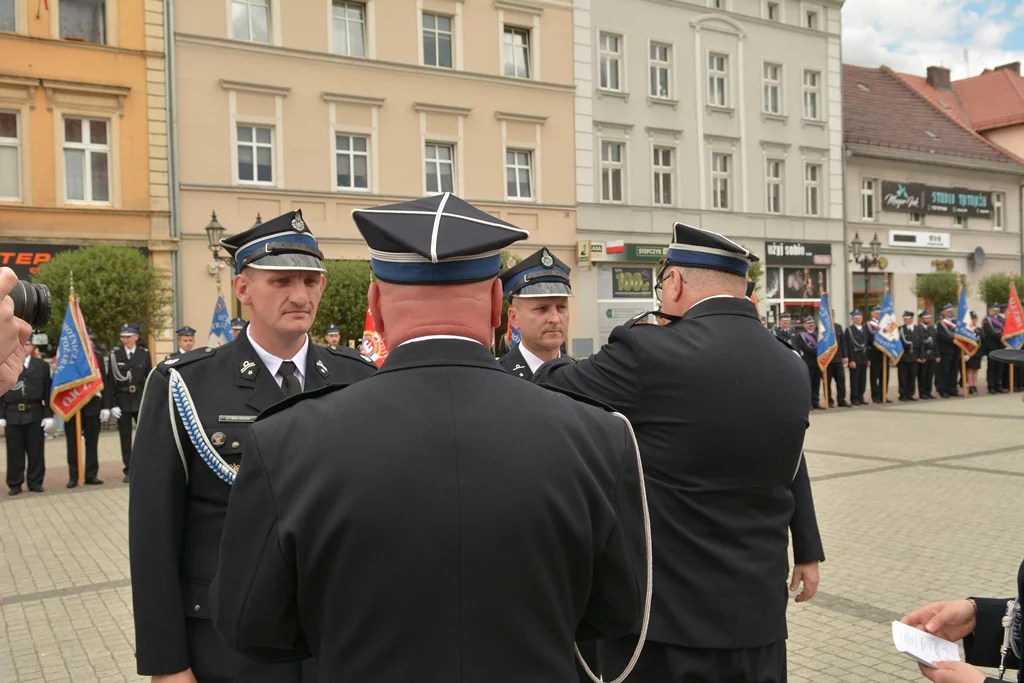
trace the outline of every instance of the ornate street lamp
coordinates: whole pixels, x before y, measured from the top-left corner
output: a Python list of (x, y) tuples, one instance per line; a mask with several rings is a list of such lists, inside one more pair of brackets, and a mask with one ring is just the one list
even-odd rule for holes
[(870, 252), (865, 254), (863, 251), (864, 244), (859, 237), (859, 233), (856, 233), (854, 238), (851, 242), (851, 248), (854, 261), (859, 264), (864, 271), (864, 313), (866, 316), (869, 306), (869, 300), (868, 296), (869, 288), (869, 269), (872, 267), (880, 266), (880, 252), (881, 244), (876, 233), (869, 244)]

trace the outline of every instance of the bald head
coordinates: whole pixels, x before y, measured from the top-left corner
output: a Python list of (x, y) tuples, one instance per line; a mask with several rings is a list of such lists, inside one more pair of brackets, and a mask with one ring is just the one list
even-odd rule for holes
[(732, 273), (714, 269), (672, 266), (663, 274), (662, 289), (662, 311), (672, 315), (683, 315), (694, 305), (702, 300), (712, 296), (725, 295), (741, 298), (746, 295), (746, 283), (744, 277)]
[(368, 295), (370, 310), (377, 328), (391, 349), (406, 341), (427, 335), (454, 335), (468, 337), (490, 347), (493, 341), (493, 331), (501, 324), (502, 292), (500, 281), (495, 278), (483, 282), (448, 285), (398, 285), (381, 281), (371, 283)]

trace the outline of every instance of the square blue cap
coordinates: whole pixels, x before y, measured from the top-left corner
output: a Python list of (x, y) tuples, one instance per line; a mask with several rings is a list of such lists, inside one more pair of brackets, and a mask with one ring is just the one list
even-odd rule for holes
[(194, 336), (197, 331), (189, 326), (185, 326), (180, 328), (175, 332), (176, 336)]
[(121, 326), (120, 331), (120, 335), (139, 334), (139, 328), (135, 325), (125, 323)]
[(314, 236), (302, 217), (301, 210), (295, 210), (254, 226), (244, 232), (221, 239), (220, 243), (234, 259), (237, 273), (247, 267), (268, 270), (304, 270), (324, 272), (323, 255)]
[(245, 320), (240, 318), (235, 318), (230, 321), (230, 325), (232, 329), (243, 329), (245, 326)]
[(673, 241), (669, 246), (666, 256), (666, 265), (720, 270), (742, 276), (746, 276), (750, 264), (760, 260), (756, 255), (721, 234), (676, 222), (673, 227)]
[(512, 297), (534, 298), (547, 297), (572, 297), (570, 278), (571, 268), (556, 257), (545, 247), (532, 254), (521, 262), (501, 273), (500, 278), (502, 282), (504, 294), (511, 301)]
[(325, 335), (334, 333), (339, 334), (341, 333), (341, 328), (337, 325), (330, 325), (325, 328), (324, 333)]

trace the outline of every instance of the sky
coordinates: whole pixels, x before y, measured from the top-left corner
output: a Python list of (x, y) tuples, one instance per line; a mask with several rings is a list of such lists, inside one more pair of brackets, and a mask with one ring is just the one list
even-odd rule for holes
[(950, 68), (953, 80), (979, 74), (984, 69), (1015, 61), (1024, 62), (1024, 0), (846, 0), (842, 13), (843, 62), (865, 66), (887, 65), (895, 70), (924, 76), (927, 66), (944, 66)]

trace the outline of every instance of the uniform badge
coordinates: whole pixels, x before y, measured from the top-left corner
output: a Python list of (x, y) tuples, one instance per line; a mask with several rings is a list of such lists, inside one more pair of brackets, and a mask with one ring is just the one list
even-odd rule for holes
[(248, 379), (253, 379), (255, 374), (256, 363), (250, 360), (245, 360), (240, 369), (240, 374), (244, 377)]
[(308, 228), (300, 214), (297, 213), (293, 219), (291, 223), (292, 228), (296, 231), (301, 233), (307, 230)]
[(322, 361), (318, 359), (315, 364), (316, 368), (321, 375), (321, 376), (326, 378), (329, 374), (328, 369)]
[(364, 354), (360, 354), (361, 358), (366, 361), (370, 363), (376, 364), (374, 360), (370, 357)]
[(253, 415), (252, 416), (240, 415), (218, 415), (218, 422), (223, 423), (252, 423), (256, 421), (257, 416)]
[(223, 446), (226, 440), (226, 435), (221, 432), (215, 432), (211, 437), (211, 442), (215, 447), (219, 447)]
[(170, 366), (168, 365), (173, 365), (174, 363), (178, 362), (179, 358), (169, 358), (164, 361), (164, 364)]
[(541, 258), (541, 262), (544, 267), (549, 268), (554, 265), (553, 259), (549, 253), (545, 250)]
[(526, 366), (522, 366), (524, 365), (517, 364), (513, 369), (512, 371), (514, 372), (521, 369), (525, 369)]

